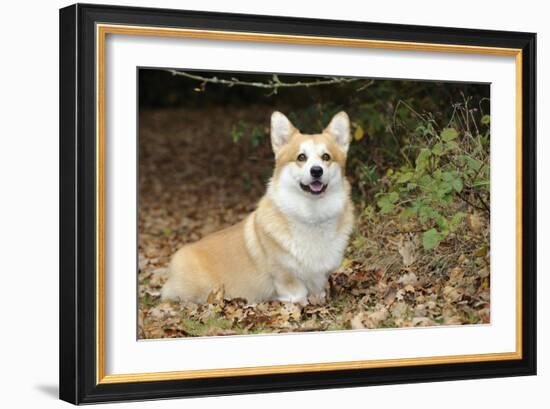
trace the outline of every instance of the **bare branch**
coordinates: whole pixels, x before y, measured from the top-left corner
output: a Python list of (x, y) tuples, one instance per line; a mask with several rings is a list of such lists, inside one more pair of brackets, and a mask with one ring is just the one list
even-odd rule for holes
[[(365, 80), (361, 78), (354, 78), (334, 77), (324, 80), (317, 80), (308, 82), (300, 81), (290, 83), (288, 82), (282, 82), (276, 74), (273, 74), (272, 79), (266, 82), (244, 81), (234, 77), (230, 79), (221, 79), (217, 77), (205, 77), (187, 72), (170, 69), (165, 70), (175, 76), (181, 76), (201, 82), (202, 88), (208, 83), (230, 86), (248, 86), (272, 90), (272, 93), (277, 93), (278, 88), (304, 87), (308, 87), (328, 85), (350, 83), (361, 81)], [(358, 91), (362, 90), (374, 83), (374, 80), (370, 80), (361, 86)]]

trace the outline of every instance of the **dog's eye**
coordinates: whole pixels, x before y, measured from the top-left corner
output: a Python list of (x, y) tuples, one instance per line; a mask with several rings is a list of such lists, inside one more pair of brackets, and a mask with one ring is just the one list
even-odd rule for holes
[(325, 153), (324, 153), (321, 158), (322, 158), (323, 161), (327, 161), (331, 160), (331, 156), (329, 154)]
[(307, 158), (305, 154), (302, 153), (298, 155), (297, 160), (301, 162), (303, 162), (307, 160)]

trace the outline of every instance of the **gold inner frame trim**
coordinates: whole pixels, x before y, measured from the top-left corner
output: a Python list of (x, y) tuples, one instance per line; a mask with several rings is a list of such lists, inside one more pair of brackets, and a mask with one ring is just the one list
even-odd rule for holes
[[(211, 378), (218, 377), (259, 375), (393, 367), (510, 360), (522, 359), (522, 141), (522, 49), (444, 44), (421, 43), (312, 36), (301, 36), (259, 33), (138, 26), (107, 24), (96, 24), (96, 178), (96, 264), (96, 383), (101, 384)], [(504, 56), (514, 56), (516, 68), (516, 330), (516, 346), (514, 352), (373, 360), (266, 366), (123, 374), (105, 374), (105, 223), (105, 90), (105, 44), (107, 34), (168, 37), (232, 41), (260, 42), (303, 45), (313, 45), (411, 51), (459, 53)]]

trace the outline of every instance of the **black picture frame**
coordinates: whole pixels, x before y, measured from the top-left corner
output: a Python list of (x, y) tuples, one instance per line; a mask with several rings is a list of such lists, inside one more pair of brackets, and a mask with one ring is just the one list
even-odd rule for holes
[[(115, 401), (298, 390), (527, 375), (536, 375), (536, 165), (535, 148), (536, 116), (536, 34), (529, 33), (310, 19), (221, 13), (78, 4), (60, 9), (60, 341), (60, 399), (76, 404)], [(96, 182), (96, 23), (203, 29), (225, 31), (376, 40), (491, 47), (514, 48), (522, 50), (522, 187), (522, 348), (521, 359), (500, 361), (476, 362), (278, 374), (103, 384), (97, 382), (96, 329)]]

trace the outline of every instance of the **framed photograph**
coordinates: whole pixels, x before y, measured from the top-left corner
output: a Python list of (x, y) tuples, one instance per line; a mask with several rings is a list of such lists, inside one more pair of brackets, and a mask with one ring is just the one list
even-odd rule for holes
[(90, 5), (73, 5), (60, 11), (60, 399), (77, 404), (112, 401), (328, 388), (536, 374), (536, 309), (535, 72), (536, 34), (527, 33)]

